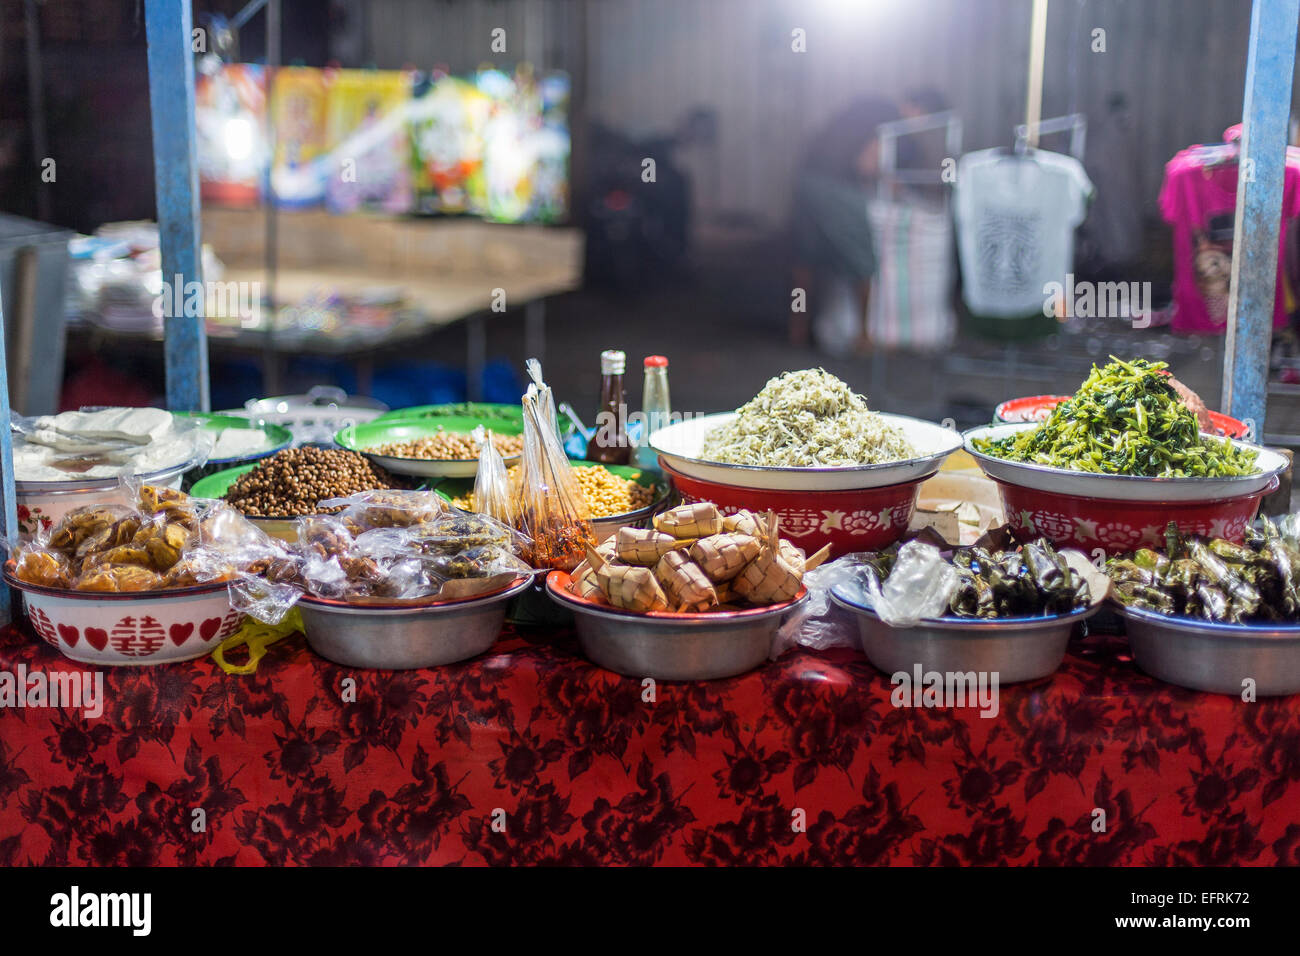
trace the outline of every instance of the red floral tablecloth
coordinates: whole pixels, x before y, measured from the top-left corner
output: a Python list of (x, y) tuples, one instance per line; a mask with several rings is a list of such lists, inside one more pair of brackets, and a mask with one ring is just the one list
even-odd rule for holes
[[(1053, 679), (1001, 690), (1001, 714), (988, 720), (974, 711), (891, 707), (889, 682), (854, 651), (797, 652), (741, 678), (702, 684), (660, 684), (649, 703), (640, 684), (586, 664), (569, 634), (508, 630), (489, 656), (437, 670), (391, 673), (357, 671), (323, 662), (296, 635), (272, 647), (255, 677), (226, 676), (207, 658), (183, 665), (105, 670), (107, 706), (98, 720), (64, 709), (0, 709), (0, 864), (821, 863), (872, 864), (1300, 864), (1300, 698), (1246, 702), (1171, 688), (1145, 677), (1122, 655), (1123, 643), (1094, 638), (1076, 647)], [(0, 631), (0, 672), (80, 670), (23, 630)], [(1105, 811), (1105, 832), (1093, 832), (1098, 808)]]

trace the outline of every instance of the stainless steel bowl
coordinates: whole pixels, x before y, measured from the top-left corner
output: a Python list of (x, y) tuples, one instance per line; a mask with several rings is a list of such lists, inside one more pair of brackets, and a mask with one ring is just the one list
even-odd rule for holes
[(298, 604), (308, 645), (321, 656), (337, 663), (353, 667), (399, 670), (439, 666), (474, 657), (492, 647), (504, 622), (507, 601), (528, 587), (532, 578), (525, 578), (502, 591), (459, 601), (415, 607), (392, 605), (348, 605), (305, 597)]
[(547, 591), (556, 602), (574, 611), (578, 639), (585, 656), (599, 666), (630, 677), (690, 681), (726, 678), (753, 670), (767, 661), (775, 634), (786, 614), (807, 599), (806, 590), (791, 602), (767, 608), (747, 609), (743, 611), (647, 615), (617, 610), (582, 600), (567, 592), (568, 574), (553, 571), (547, 578)]
[(1111, 605), (1123, 619), (1135, 660), (1141, 670), (1163, 681), (1196, 690), (1241, 696), (1245, 678), (1254, 679), (1256, 696), (1278, 696), (1300, 693), (1300, 624), (1222, 624), (1115, 605)]
[(1100, 610), (1101, 601), (1063, 615), (996, 619), (926, 619), (911, 627), (893, 627), (880, 619), (857, 591), (837, 584), (830, 593), (833, 601), (856, 616), (863, 651), (872, 664), (886, 674), (912, 673), (919, 664), (923, 672), (998, 673), (999, 686), (1050, 676), (1062, 663), (1073, 627)]

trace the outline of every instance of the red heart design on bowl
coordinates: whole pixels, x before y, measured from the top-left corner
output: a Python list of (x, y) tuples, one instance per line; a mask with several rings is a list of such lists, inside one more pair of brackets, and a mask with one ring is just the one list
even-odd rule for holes
[(107, 631), (98, 628), (86, 627), (84, 634), (85, 638), (88, 644), (96, 650), (103, 651), (108, 642), (108, 635)]
[(204, 621), (200, 624), (199, 631), (201, 638), (205, 641), (209, 641), (217, 634), (221, 627), (223, 622), (223, 618), (212, 618)]
[(188, 639), (193, 632), (195, 626), (190, 621), (183, 624), (179, 623), (171, 625), (169, 631), (170, 638), (176, 646), (180, 646), (184, 641)]
[(80, 633), (77, 627), (60, 623), (57, 626), (58, 633), (68, 645), (70, 647), (75, 647), (80, 637)]

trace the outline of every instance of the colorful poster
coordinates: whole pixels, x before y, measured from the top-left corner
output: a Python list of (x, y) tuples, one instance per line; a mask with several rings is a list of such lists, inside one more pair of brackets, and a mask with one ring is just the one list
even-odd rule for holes
[(270, 109), (275, 130), (274, 156), (271, 174), (272, 194), (278, 205), (289, 207), (318, 205), (324, 198), (327, 175), (326, 126), (328, 84), (325, 72), (316, 68), (288, 67), (276, 71), (272, 89)]
[(493, 105), (491, 99), (472, 84), (446, 75), (434, 78), (412, 104), (409, 127), (416, 211), (422, 213), (484, 213), (487, 205), (483, 178), (484, 132)]
[(411, 212), (413, 202), (411, 172), (407, 164), (408, 144), (407, 112), (411, 101), (411, 74), (398, 71), (340, 70), (333, 73), (329, 87), (327, 141), (329, 153), (329, 171), (326, 192), (327, 205), (332, 212), (347, 213), (362, 209), (398, 213)]
[(259, 203), (268, 156), (265, 123), (265, 74), (262, 66), (245, 64), (222, 64), (210, 73), (200, 73), (196, 83), (195, 106), (197, 153), (202, 201), (229, 206), (255, 206)]

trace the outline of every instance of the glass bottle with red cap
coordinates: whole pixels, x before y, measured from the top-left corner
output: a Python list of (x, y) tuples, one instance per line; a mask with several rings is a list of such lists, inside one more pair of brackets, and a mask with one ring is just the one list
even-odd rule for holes
[(626, 357), (622, 350), (607, 350), (601, 353), (601, 403), (592, 437), (587, 446), (586, 459), (604, 464), (628, 464), (631, 459), (631, 448), (626, 431), (626, 398), (624, 384)]
[(660, 354), (644, 358), (644, 377), (642, 407), (643, 420), (641, 434), (637, 449), (637, 463), (639, 467), (658, 469), (657, 454), (649, 447), (649, 437), (655, 430), (670, 424), (671, 403), (668, 379), (668, 359)]

